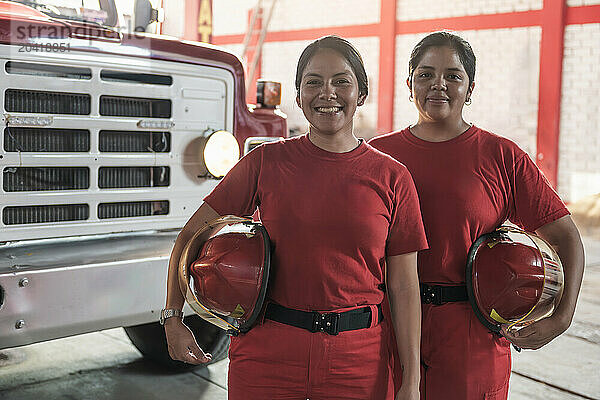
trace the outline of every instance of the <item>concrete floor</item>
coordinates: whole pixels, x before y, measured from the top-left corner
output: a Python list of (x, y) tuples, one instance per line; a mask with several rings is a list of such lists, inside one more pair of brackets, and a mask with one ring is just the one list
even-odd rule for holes
[[(227, 398), (226, 381), (228, 362), (224, 361), (186, 373), (170, 374), (145, 361), (133, 346), (121, 328), (104, 331), (0, 351), (0, 399), (5, 400), (138, 400), (184, 400), (218, 400)], [(600, 281), (600, 241), (584, 238), (586, 249), (586, 272), (574, 322), (566, 333), (538, 351), (513, 352), (513, 368), (509, 400), (555, 400), (600, 399)]]

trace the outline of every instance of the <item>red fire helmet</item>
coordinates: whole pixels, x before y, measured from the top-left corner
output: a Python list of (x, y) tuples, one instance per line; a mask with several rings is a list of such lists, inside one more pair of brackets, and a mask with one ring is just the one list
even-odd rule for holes
[(511, 226), (502, 226), (495, 231), (481, 236), (471, 246), (468, 256), (466, 272), (466, 283), (469, 300), (478, 319), (490, 330), (499, 333), (502, 325), (507, 324), (509, 328), (517, 329), (549, 316), (553, 313), (562, 296), (564, 276), (562, 265), (558, 256), (552, 247), (540, 237)]
[(213, 221), (193, 236), (185, 246), (180, 259), (178, 274), (180, 288), (188, 304), (199, 316), (232, 334), (248, 331), (259, 316), (266, 294), (270, 268), (270, 244), (267, 232), (263, 225), (249, 219), (232, 216), (225, 216)]

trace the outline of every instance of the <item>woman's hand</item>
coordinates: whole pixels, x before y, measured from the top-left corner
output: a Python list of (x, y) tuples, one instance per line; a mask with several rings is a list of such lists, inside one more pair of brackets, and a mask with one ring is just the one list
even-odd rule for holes
[(538, 349), (545, 345), (564, 332), (568, 327), (570, 323), (562, 321), (559, 317), (552, 316), (538, 321), (518, 330), (507, 330), (505, 325), (502, 328), (502, 334), (514, 345), (524, 349)]
[[(182, 309), (184, 302), (184, 298), (179, 286), (178, 277), (178, 266), (182, 251), (190, 238), (191, 239), (196, 232), (204, 227), (211, 221), (219, 217), (219, 214), (214, 211), (208, 204), (203, 203), (186, 224), (177, 237), (169, 262), (167, 282), (167, 297), (165, 309)], [(172, 359), (192, 364), (201, 364), (210, 361), (212, 356), (203, 352), (199, 347), (196, 342), (193, 334), (180, 318), (176, 317), (166, 319), (164, 325), (167, 341), (169, 354)]]
[(400, 389), (396, 395), (395, 400), (419, 400), (420, 398), (420, 394), (418, 385), (408, 385), (403, 383)]
[(570, 216), (566, 216), (552, 222), (548, 223), (537, 229), (536, 233), (552, 245), (557, 252), (564, 269), (564, 288), (562, 298), (557, 308), (552, 316), (536, 322), (517, 331), (507, 331), (506, 327), (502, 327), (502, 333), (510, 342), (519, 347), (527, 349), (539, 349), (564, 332), (569, 326), (573, 317), (582, 279), (585, 261), (583, 246), (577, 229)]
[(166, 320), (164, 324), (166, 336), (169, 354), (172, 359), (191, 364), (199, 365), (211, 361), (212, 355), (202, 351), (198, 345), (192, 332), (183, 322), (180, 318), (173, 317)]

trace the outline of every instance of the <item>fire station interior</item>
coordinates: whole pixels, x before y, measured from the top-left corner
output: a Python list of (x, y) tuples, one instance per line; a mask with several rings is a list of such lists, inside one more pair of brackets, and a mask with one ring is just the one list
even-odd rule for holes
[[(573, 321), (564, 333), (537, 351), (511, 348), (512, 364), (508, 400), (555, 400), (600, 399), (600, 235), (600, 107), (600, 0), (457, 0), (450, 2), (439, 0), (134, 0), (0, 0), (1, 124), (0, 151), (0, 398), (8, 400), (51, 399), (227, 399), (230, 336), (242, 334), (259, 318), (260, 309), (248, 314), (241, 305), (220, 312), (200, 304), (188, 270), (178, 267), (178, 283), (185, 298), (184, 321), (213, 359), (207, 365), (193, 365), (170, 359), (163, 328), (166, 292), (169, 258), (178, 233), (206, 197), (240, 159), (258, 146), (304, 135), (310, 127), (296, 100), (295, 66), (304, 47), (319, 37), (336, 34), (349, 40), (361, 53), (369, 84), (369, 94), (354, 116), (354, 136), (366, 140), (413, 125), (418, 115), (407, 85), (408, 63), (412, 47), (429, 32), (449, 29), (470, 41), (477, 56), (476, 86), (463, 115), (476, 125), (510, 139), (525, 151), (566, 205), (580, 233), (585, 251), (585, 270)], [(240, 235), (253, 236), (257, 229), (245, 221)], [(183, 257), (194, 258), (199, 249), (188, 244)], [(235, 228), (215, 223), (209, 234)], [(259, 285), (255, 296), (264, 300), (267, 288)], [(252, 322), (239, 325), (237, 318), (244, 313)], [(269, 237), (261, 231), (260, 246)]]

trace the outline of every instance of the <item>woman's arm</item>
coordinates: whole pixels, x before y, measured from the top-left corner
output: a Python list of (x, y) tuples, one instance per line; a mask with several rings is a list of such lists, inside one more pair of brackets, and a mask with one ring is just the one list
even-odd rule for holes
[(579, 232), (570, 216), (566, 216), (541, 227), (535, 232), (547, 241), (554, 247), (558, 254), (564, 269), (564, 290), (560, 304), (552, 316), (541, 320), (517, 331), (512, 333), (503, 328), (506, 338), (521, 348), (537, 349), (543, 346), (565, 331), (571, 324), (582, 280), (584, 268), (584, 251)]
[[(184, 304), (184, 298), (179, 286), (177, 271), (180, 257), (184, 247), (194, 234), (220, 215), (210, 207), (207, 203), (203, 203), (187, 222), (178, 235), (173, 248), (169, 261), (167, 284), (166, 308), (182, 309)], [(199, 347), (192, 333), (179, 317), (172, 317), (165, 321), (165, 329), (169, 353), (172, 359), (194, 364), (200, 364), (210, 361), (211, 355), (203, 352)]]
[(386, 283), (392, 318), (392, 323), (396, 334), (398, 350), (402, 367), (402, 386), (395, 399), (419, 399), (420, 361), (421, 315), (421, 305), (419, 284), (417, 272), (417, 252), (412, 252), (396, 256), (387, 257), (387, 276)]

